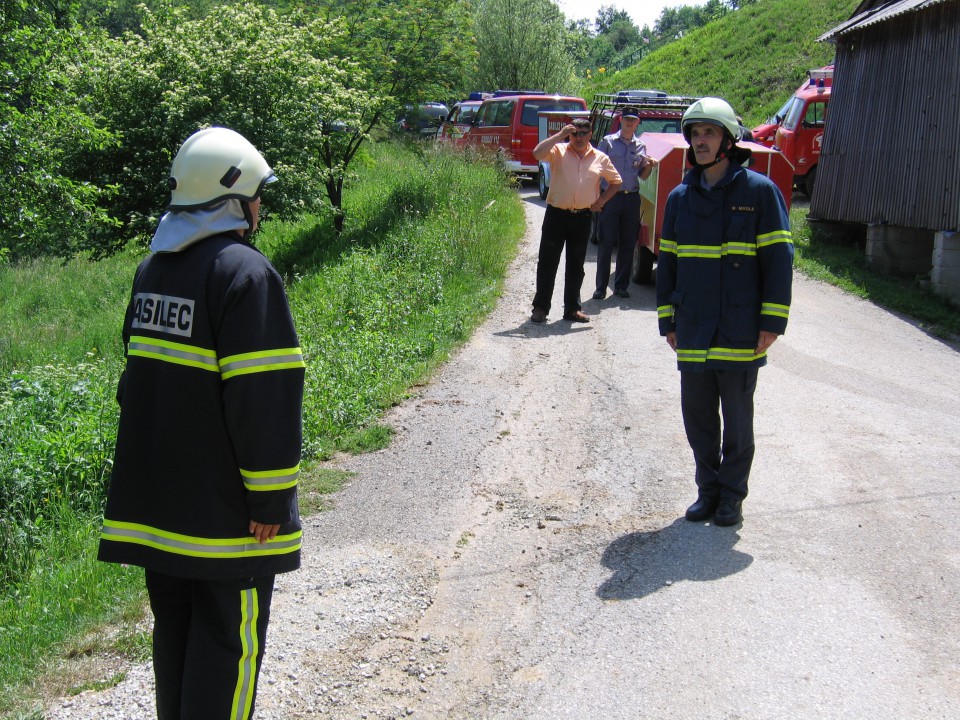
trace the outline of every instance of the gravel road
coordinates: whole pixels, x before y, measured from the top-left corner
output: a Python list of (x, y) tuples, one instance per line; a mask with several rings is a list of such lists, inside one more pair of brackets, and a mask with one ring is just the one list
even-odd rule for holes
[[(757, 391), (757, 452), (743, 526), (725, 528), (683, 521), (683, 511), (694, 498), (693, 466), (679, 414), (679, 382), (672, 351), (658, 335), (653, 288), (631, 286), (632, 298), (584, 302), (591, 324), (574, 326), (559, 319), (560, 287), (547, 325), (528, 323), (543, 203), (525, 188), (528, 232), (497, 309), (429, 385), (386, 417), (398, 432), (389, 449), (332, 463), (357, 474), (334, 499), (335, 508), (305, 521), (305, 567), (279, 579), (257, 707), (260, 720), (311, 718), (683, 719), (688, 718), (826, 720), (960, 718), (960, 356), (955, 348), (928, 336), (911, 322), (797, 274), (790, 327), (772, 349)], [(46, 718), (153, 718), (151, 667), (134, 667), (120, 686), (53, 702)], [(583, 296), (593, 291), (594, 247), (590, 246)]]

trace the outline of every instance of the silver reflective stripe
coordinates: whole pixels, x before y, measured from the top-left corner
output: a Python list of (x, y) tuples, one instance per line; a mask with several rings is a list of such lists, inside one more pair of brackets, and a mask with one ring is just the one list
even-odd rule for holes
[(219, 371), (219, 364), (215, 352), (204, 348), (139, 336), (131, 336), (127, 350), (128, 355), (148, 358), (213, 371)]
[(254, 557), (259, 556), (284, 554), (298, 550), (302, 543), (302, 533), (298, 531), (292, 534), (279, 536), (268, 542), (261, 544), (252, 537), (238, 538), (196, 538), (163, 531), (143, 525), (106, 520), (101, 534), (104, 540), (133, 543), (176, 554), (195, 557), (220, 558)]
[(246, 488), (253, 491), (278, 490), (292, 487), (297, 484), (300, 469), (298, 465), (292, 468), (267, 471), (256, 471), (240, 470)]
[(219, 368), (224, 380), (236, 375), (252, 373), (305, 367), (302, 354), (299, 348), (287, 348), (249, 353), (227, 357), (221, 360)]
[(254, 681), (256, 676), (257, 660), (260, 654), (259, 639), (257, 633), (257, 623), (259, 611), (258, 595), (255, 587), (241, 592), (241, 611), (240, 636), (242, 652), (238, 667), (238, 677), (230, 716), (232, 720), (246, 720), (250, 714), (253, 696)]

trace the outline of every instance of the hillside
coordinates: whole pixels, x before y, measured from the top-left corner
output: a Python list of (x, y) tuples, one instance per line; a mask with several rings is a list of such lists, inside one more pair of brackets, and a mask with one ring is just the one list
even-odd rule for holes
[(629, 88), (656, 88), (673, 94), (692, 96), (714, 95), (727, 99), (750, 127), (757, 124), (776, 112), (786, 98), (803, 80), (807, 69), (824, 65), (832, 60), (834, 52), (833, 44), (817, 42), (817, 37), (850, 17), (860, 0), (758, 0), (646, 56), (637, 64), (585, 86), (584, 97), (592, 98), (595, 93), (610, 93)]

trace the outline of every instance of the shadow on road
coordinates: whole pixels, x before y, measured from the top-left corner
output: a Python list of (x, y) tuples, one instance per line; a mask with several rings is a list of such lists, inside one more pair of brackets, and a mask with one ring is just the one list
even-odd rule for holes
[(753, 556), (733, 549), (739, 538), (734, 530), (701, 523), (691, 523), (680, 517), (667, 527), (653, 531), (631, 533), (615, 539), (604, 551), (601, 560), (602, 564), (613, 572), (612, 576), (603, 582), (597, 590), (597, 596), (604, 600), (622, 600), (642, 598), (667, 586), (683, 581), (708, 581), (720, 579), (746, 569), (753, 561)]

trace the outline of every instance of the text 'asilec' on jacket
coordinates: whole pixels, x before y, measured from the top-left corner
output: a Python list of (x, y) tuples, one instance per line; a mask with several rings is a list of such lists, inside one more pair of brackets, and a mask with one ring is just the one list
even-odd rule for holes
[[(181, 252), (153, 254), (137, 270), (123, 328), (127, 362), (118, 392), (122, 413), (99, 553), (101, 560), (139, 565), (173, 576), (207, 579), (265, 576), (296, 569), (300, 563), (301, 528), (296, 498), (302, 437), (301, 413), (305, 366), (280, 276), (258, 250), (228, 235), (201, 241)], [(249, 533), (249, 520), (282, 526), (276, 538), (261, 545)]]
[(660, 335), (675, 331), (679, 370), (726, 369), (745, 369), (766, 364), (766, 353), (755, 353), (760, 330), (783, 335), (789, 318), (794, 250), (785, 202), (777, 186), (765, 176), (732, 163), (724, 177), (709, 190), (701, 185), (702, 168), (694, 167), (668, 196), (659, 248), (656, 289)]

